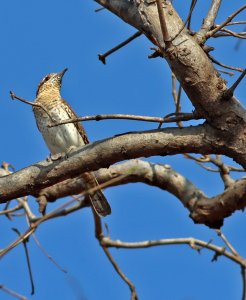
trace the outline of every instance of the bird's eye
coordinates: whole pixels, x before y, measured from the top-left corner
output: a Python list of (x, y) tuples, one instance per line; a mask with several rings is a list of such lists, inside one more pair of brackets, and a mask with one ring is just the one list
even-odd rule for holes
[(44, 80), (44, 82), (48, 81), (50, 78), (48, 75)]

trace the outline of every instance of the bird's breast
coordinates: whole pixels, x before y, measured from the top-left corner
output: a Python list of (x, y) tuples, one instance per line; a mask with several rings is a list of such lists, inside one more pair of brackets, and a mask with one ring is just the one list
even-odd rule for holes
[(58, 106), (55, 106), (49, 109), (48, 108), (49, 116), (45, 111), (40, 108), (34, 108), (34, 112), (38, 128), (42, 134), (45, 141), (48, 147), (51, 152), (51, 154), (55, 154), (63, 152), (67, 152), (71, 147), (78, 147), (84, 144), (84, 142), (80, 134), (75, 125), (71, 123), (57, 126), (53, 127), (48, 126), (53, 122), (58, 122), (63, 121), (69, 119), (69, 116), (66, 110), (62, 108), (62, 105)]

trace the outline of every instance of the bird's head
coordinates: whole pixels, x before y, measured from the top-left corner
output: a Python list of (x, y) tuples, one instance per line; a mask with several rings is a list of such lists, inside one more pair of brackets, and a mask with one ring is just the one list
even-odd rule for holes
[(62, 79), (65, 73), (68, 69), (67, 68), (62, 71), (58, 73), (51, 73), (45, 76), (39, 84), (36, 94), (36, 96), (41, 93), (45, 91), (49, 91), (50, 89), (54, 89), (60, 91), (61, 86), (62, 82)]

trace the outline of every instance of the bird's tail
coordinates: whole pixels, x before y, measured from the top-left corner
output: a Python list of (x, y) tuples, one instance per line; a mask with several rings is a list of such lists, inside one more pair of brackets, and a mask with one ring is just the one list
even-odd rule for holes
[[(105, 216), (110, 214), (111, 212), (111, 208), (107, 200), (102, 191), (101, 189), (89, 194), (89, 198), (93, 208), (97, 214), (104, 217)], [(99, 185), (97, 180), (93, 172), (89, 173), (85, 173), (83, 174), (83, 178), (85, 179), (88, 190), (89, 189), (93, 188)]]

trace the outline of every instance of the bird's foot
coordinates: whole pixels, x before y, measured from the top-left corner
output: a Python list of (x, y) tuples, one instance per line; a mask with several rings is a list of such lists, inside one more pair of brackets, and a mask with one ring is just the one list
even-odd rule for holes
[(55, 154), (50, 154), (47, 158), (46, 160), (49, 162), (55, 161), (59, 160), (59, 159), (64, 157), (67, 158), (67, 157), (66, 153), (59, 153)]
[(48, 156), (46, 160), (49, 162), (54, 161), (56, 161), (62, 158), (68, 159), (69, 155), (69, 153), (75, 149), (77, 147), (75, 146), (70, 146), (68, 150), (65, 152), (63, 152), (55, 154), (50, 154), (49, 157)]

